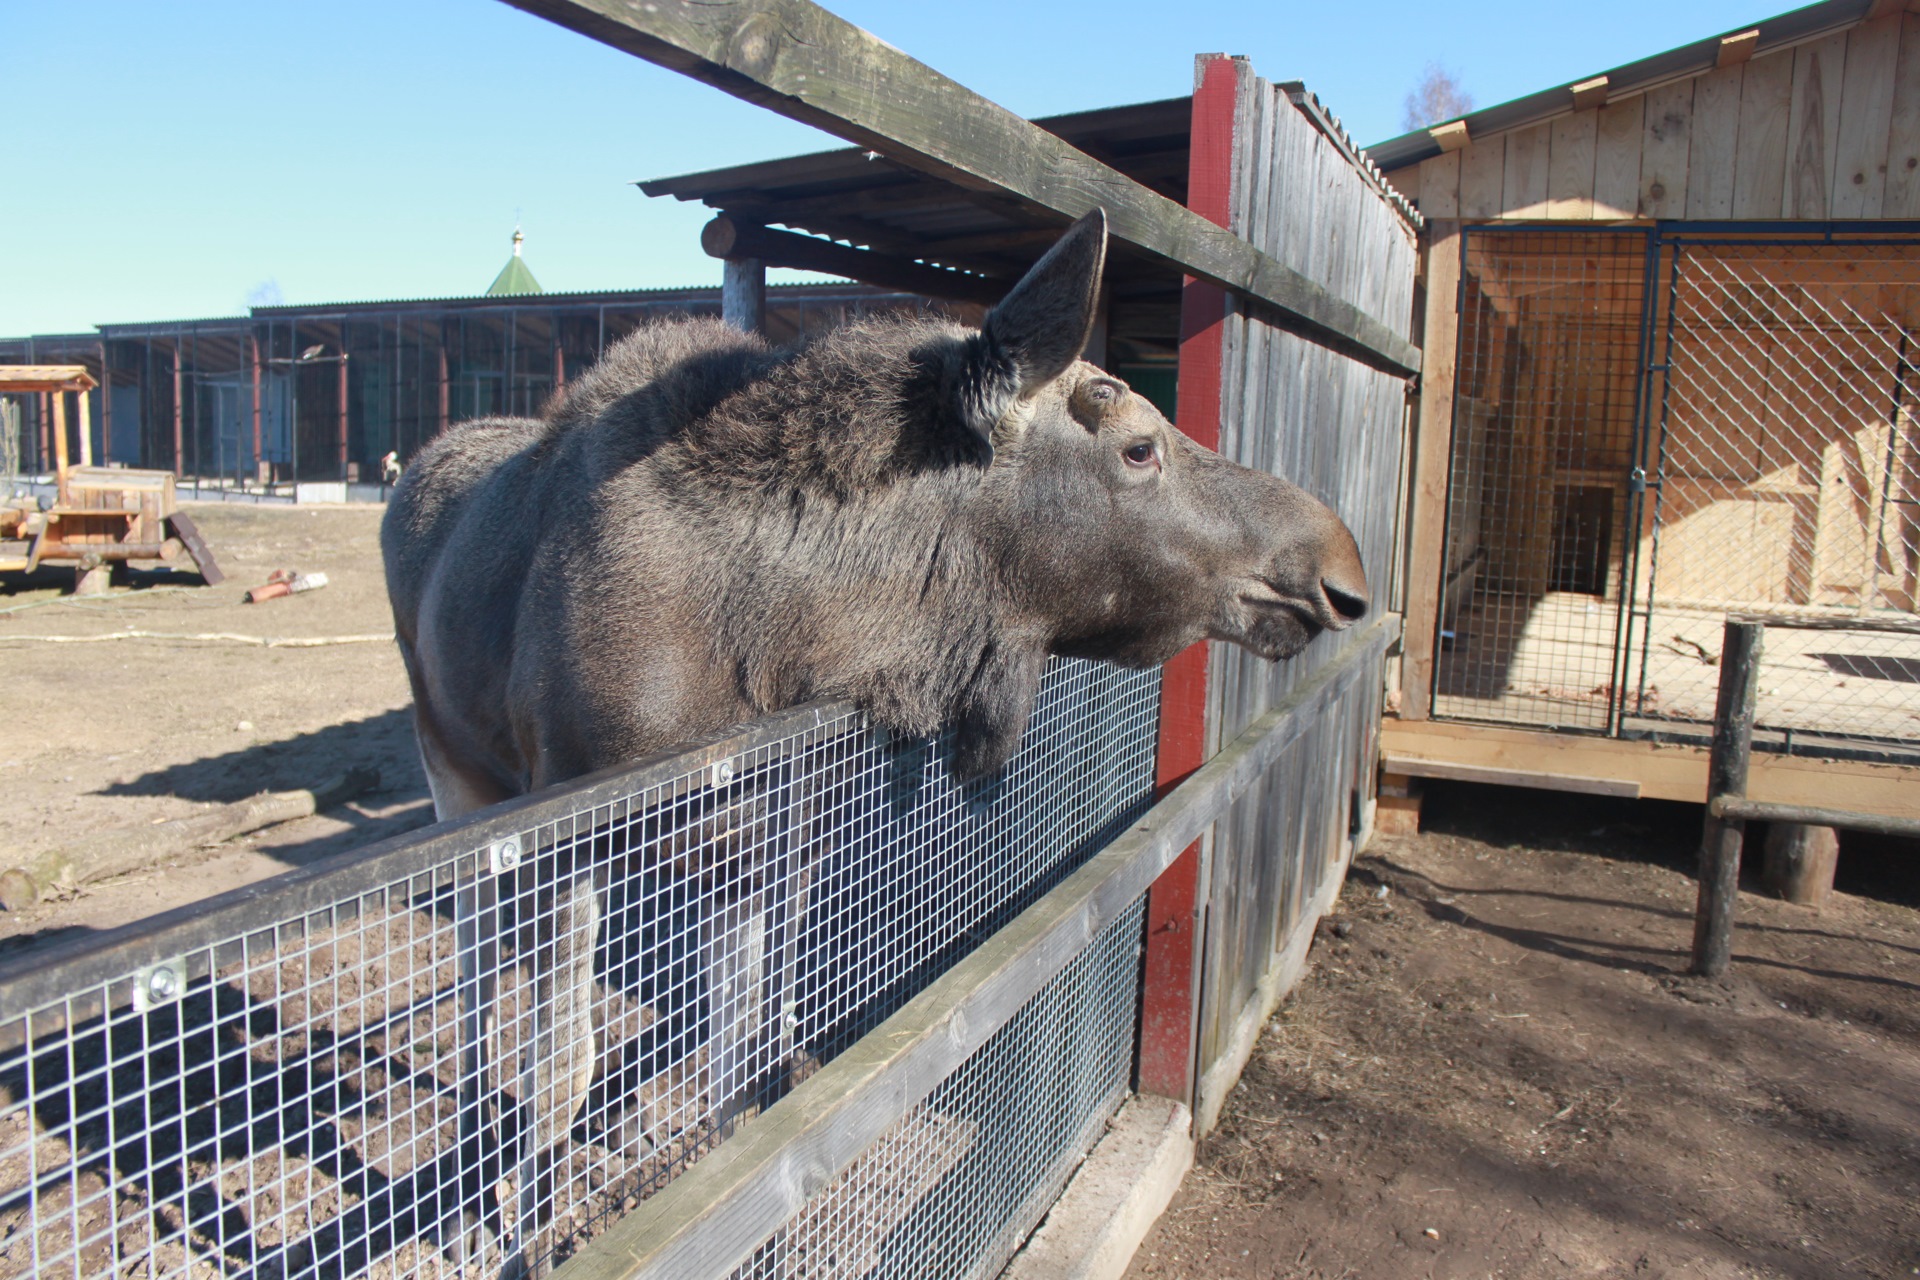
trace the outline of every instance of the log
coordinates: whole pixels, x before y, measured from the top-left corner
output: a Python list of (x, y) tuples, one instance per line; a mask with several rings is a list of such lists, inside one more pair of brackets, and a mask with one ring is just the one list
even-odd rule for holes
[(1765, 888), (1788, 902), (1818, 907), (1832, 892), (1839, 849), (1838, 833), (1834, 827), (1783, 822), (1770, 824), (1764, 846), (1763, 883)]
[(32, 905), (48, 892), (139, 870), (172, 856), (256, 830), (312, 815), (376, 788), (380, 780), (376, 769), (357, 767), (308, 789), (265, 793), (190, 816), (161, 823), (106, 831), (74, 843), (48, 850), (0, 874), (0, 907), (13, 912)]
[(1713, 811), (1713, 802), (1723, 797), (1744, 798), (1747, 789), (1763, 632), (1762, 624), (1729, 618), (1724, 625), (1721, 670), (1709, 766), (1708, 807), (1699, 859), (1698, 888), (1691, 970), (1697, 976), (1720, 977), (1729, 966), (1734, 914), (1745, 825), (1744, 819), (1720, 816)]

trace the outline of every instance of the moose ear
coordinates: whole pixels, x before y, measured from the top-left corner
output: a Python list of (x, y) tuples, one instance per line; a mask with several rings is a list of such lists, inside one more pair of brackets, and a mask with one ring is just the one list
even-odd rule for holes
[(1097, 207), (1076, 221), (993, 309), (968, 354), (963, 395), (966, 423), (989, 442), (1019, 419), (1018, 405), (1066, 371), (1082, 354), (1094, 326), (1107, 237), (1105, 212)]

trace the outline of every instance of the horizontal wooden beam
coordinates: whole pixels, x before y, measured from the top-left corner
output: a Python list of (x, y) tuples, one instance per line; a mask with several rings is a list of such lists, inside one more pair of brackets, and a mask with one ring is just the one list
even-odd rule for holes
[(835, 135), (963, 188), (1004, 193), (1031, 210), (1053, 214), (1066, 223), (1097, 207), (1105, 208), (1113, 234), (1162, 264), (1223, 287), (1269, 311), (1272, 323), (1377, 368), (1405, 376), (1419, 371), (1420, 351), (1388, 327), (1240, 238), (924, 65), (807, 0), (648, 0), (509, 0), (515, 7)]
[(1912, 839), (1920, 837), (1920, 819), (1890, 817), (1856, 811), (1755, 801), (1731, 796), (1718, 796), (1711, 803), (1708, 810), (1717, 818), (1740, 821), (1760, 821), (1840, 828)]
[(838, 275), (871, 284), (935, 297), (991, 304), (998, 302), (1015, 281), (994, 279), (944, 269), (828, 240), (765, 227), (727, 214), (709, 221), (701, 236), (702, 249), (711, 256), (727, 260), (758, 259), (769, 265)]
[(1382, 767), (1387, 773), (1402, 776), (1513, 786), (1638, 799), (1641, 793), (1640, 782), (1630, 779), (1601, 778), (1582, 775), (1449, 762), (1399, 754), (1384, 756)]
[[(1708, 750), (1700, 745), (1622, 740), (1528, 728), (1445, 721), (1410, 721), (1388, 716), (1382, 724), (1382, 749), (1384, 756), (1489, 768), (1534, 776), (1537, 786), (1551, 787), (1556, 774), (1637, 783), (1642, 798), (1706, 803)], [(1752, 759), (1747, 796), (1772, 803), (1831, 806), (1920, 820), (1920, 766), (1823, 759), (1756, 752)]]

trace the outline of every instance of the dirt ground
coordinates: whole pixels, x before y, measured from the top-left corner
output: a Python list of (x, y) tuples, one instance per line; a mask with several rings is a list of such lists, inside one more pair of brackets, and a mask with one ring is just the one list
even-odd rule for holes
[(1307, 979), (1265, 1030), (1243, 1079), (1177, 1199), (1136, 1256), (1130, 1277), (1361, 1280), (1599, 1277), (1794, 1277), (1809, 1280), (1920, 1275), (1920, 929), (1913, 848), (1847, 849), (1840, 893), (1819, 912), (1743, 893), (1729, 981), (1686, 978), (1699, 808), (1453, 785), (1430, 794), (1421, 836), (1376, 841), (1321, 930)]
[[(392, 635), (377, 544), (380, 507), (299, 508), (206, 503), (187, 506), (229, 577), (212, 588), (190, 573), (135, 572), (132, 589), (82, 601), (65, 595), (73, 575), (64, 570), (0, 587), (0, 726), (0, 788), (7, 818), (0, 862), (9, 866), (86, 833), (179, 817), (263, 791), (310, 786), (357, 764), (378, 767), (381, 788), (337, 809), (82, 890), (71, 898), (0, 916), (0, 951), (70, 928), (104, 928), (217, 893), (427, 822), (432, 813), (413, 745), (405, 677)], [(328, 575), (326, 588), (251, 606), (243, 594), (281, 568)], [(224, 633), (265, 639), (322, 637), (346, 641), (314, 647), (267, 647), (226, 639), (183, 638)], [(55, 642), (28, 636), (96, 637), (129, 631), (165, 632), (167, 637)]]

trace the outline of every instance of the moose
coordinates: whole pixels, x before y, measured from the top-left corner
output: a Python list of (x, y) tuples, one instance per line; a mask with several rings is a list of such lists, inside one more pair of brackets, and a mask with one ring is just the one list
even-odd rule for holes
[[(937, 318), (869, 318), (782, 350), (712, 319), (646, 326), (615, 346), (540, 419), (489, 418), (455, 428), (424, 449), (399, 480), (381, 534), (397, 637), (411, 684), (417, 737), (438, 817), (448, 819), (811, 699), (847, 699), (902, 736), (952, 731), (952, 771), (963, 780), (994, 774), (1020, 744), (1049, 654), (1084, 656), (1135, 666), (1159, 665), (1202, 638), (1227, 641), (1275, 661), (1364, 615), (1368, 592), (1355, 539), (1329, 508), (1289, 482), (1239, 466), (1187, 438), (1121, 380), (1080, 358), (1094, 325), (1108, 233), (1099, 209), (1077, 220), (975, 329)], [(553, 1024), (586, 1017), (594, 918), (591, 886), (546, 885), (564, 922), (539, 941), (532, 964)], [(541, 1078), (532, 1140), (537, 1150), (565, 1137), (590, 1061), (570, 1081)], [(551, 1063), (555, 1043), (542, 1031), (530, 1054)]]

